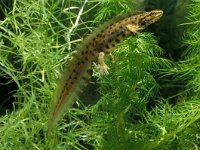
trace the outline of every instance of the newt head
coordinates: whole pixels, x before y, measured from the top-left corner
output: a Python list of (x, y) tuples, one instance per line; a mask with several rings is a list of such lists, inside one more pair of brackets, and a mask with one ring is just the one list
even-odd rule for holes
[(161, 10), (153, 10), (149, 12), (146, 12), (137, 16), (138, 17), (137, 20), (138, 18), (138, 23), (141, 29), (142, 27), (143, 29), (159, 20), (162, 16), (163, 15), (163, 11)]

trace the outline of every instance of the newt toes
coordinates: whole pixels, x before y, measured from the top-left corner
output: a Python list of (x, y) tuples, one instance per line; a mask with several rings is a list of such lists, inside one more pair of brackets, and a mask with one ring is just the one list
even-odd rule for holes
[(91, 66), (93, 61), (98, 60), (100, 72), (103, 74), (108, 74), (109, 67), (105, 64), (104, 60), (104, 56), (107, 54), (114, 63), (114, 59), (111, 54), (110, 49), (127, 37), (137, 34), (141, 30), (152, 24), (161, 18), (163, 14), (163, 10), (153, 10), (148, 12), (144, 12), (136, 15), (132, 15), (130, 14), (115, 18), (98, 28), (84, 40), (80, 47), (74, 54), (71, 60), (66, 64), (61, 76), (53, 97), (52, 111), (49, 119), (48, 126), (48, 130), (51, 130), (55, 125), (59, 119), (64, 113), (68, 109), (73, 105), (77, 98), (89, 81), (92, 75), (92, 71)]

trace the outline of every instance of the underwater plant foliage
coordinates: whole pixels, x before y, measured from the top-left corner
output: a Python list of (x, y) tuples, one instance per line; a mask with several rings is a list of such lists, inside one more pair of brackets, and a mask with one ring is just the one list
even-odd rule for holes
[[(200, 102), (199, 91), (200, 87), (199, 76), (200, 72), (199, 65), (199, 39), (200, 1), (193, 0), (183, 6), (187, 12), (179, 11), (181, 0), (166, 2), (162, 1), (120, 0), (66, 0), (37, 0), (33, 1), (21, 0), (14, 0), (12, 6), (7, 7), (3, 3), (0, 7), (4, 15), (0, 21), (0, 78), (0, 91), (11, 85), (11, 90), (0, 98), (0, 107), (1, 111), (0, 122), (0, 149), (76, 149), (83, 150), (90, 149), (105, 150), (116, 149), (123, 150), (137, 149), (141, 150), (146, 149), (199, 149), (200, 135), (199, 127), (200, 109)], [(73, 53), (88, 34), (91, 34), (94, 29), (114, 16), (135, 11), (136, 15), (147, 9), (164, 9), (164, 17), (148, 29), (128, 38), (113, 49), (115, 60), (114, 65), (106, 58), (106, 62), (110, 68), (109, 75), (102, 76), (94, 65), (93, 78), (74, 106), (65, 115), (51, 132), (47, 133), (47, 127), (51, 106), (52, 97), (60, 74), (66, 62), (70, 60)], [(180, 33), (176, 33), (180, 40), (178, 45), (170, 39), (171, 31), (168, 35), (164, 32), (166, 27), (171, 30), (170, 19), (176, 23), (176, 15), (171, 18), (171, 14), (183, 14), (184, 22), (177, 24), (176, 28), (181, 28)], [(167, 54), (170, 44), (164, 45), (164, 41), (170, 41), (174, 49), (180, 49), (178, 56), (170, 52), (173, 56)], [(10, 103), (12, 107), (8, 109), (4, 103)], [(163, 78), (167, 82), (158, 82)], [(171, 88), (174, 92), (168, 92)]]

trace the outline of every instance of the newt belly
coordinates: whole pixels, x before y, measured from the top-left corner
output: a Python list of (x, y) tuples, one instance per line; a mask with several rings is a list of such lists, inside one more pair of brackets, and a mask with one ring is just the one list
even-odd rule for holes
[(62, 73), (54, 95), (53, 98), (52, 112), (49, 119), (48, 126), (48, 130), (51, 130), (55, 125), (59, 119), (64, 113), (68, 109), (73, 105), (77, 98), (89, 81), (90, 77), (92, 76), (92, 72), (91, 65), (93, 61), (98, 60), (100, 72), (103, 74), (108, 74), (108, 66), (104, 62), (104, 55), (109, 55), (113, 61), (110, 49), (113, 48), (118, 43), (127, 37), (135, 34), (139, 31), (145, 28), (149, 25), (155, 22), (160, 19), (164, 12), (160, 10), (153, 10), (153, 11), (141, 13), (137, 15), (133, 15), (129, 14), (118, 18), (115, 18), (101, 27), (96, 29), (93, 34), (89, 35), (84, 41), (80, 47), (73, 55), (72, 59), (66, 64), (64, 69)]

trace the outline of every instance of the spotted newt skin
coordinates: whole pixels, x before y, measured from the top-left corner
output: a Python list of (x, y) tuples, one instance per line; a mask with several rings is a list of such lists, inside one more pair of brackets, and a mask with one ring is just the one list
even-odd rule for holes
[(141, 30), (160, 19), (163, 14), (163, 10), (154, 10), (149, 12), (145, 12), (135, 15), (131, 15), (131, 14), (116, 18), (109, 22), (96, 29), (93, 33), (86, 38), (80, 47), (73, 55), (72, 59), (66, 64), (64, 69), (62, 73), (53, 98), (52, 111), (49, 119), (48, 126), (48, 130), (51, 130), (55, 125), (59, 119), (64, 113), (68, 109), (72, 106), (78, 97), (82, 90), (87, 84), (92, 76), (92, 72), (91, 65), (93, 61), (98, 60), (99, 64), (100, 73), (104, 74), (108, 74), (108, 67), (104, 61), (104, 55), (109, 55), (112, 61), (114, 61), (110, 51), (111, 48), (115, 47), (115, 45), (127, 37), (136, 34)]

